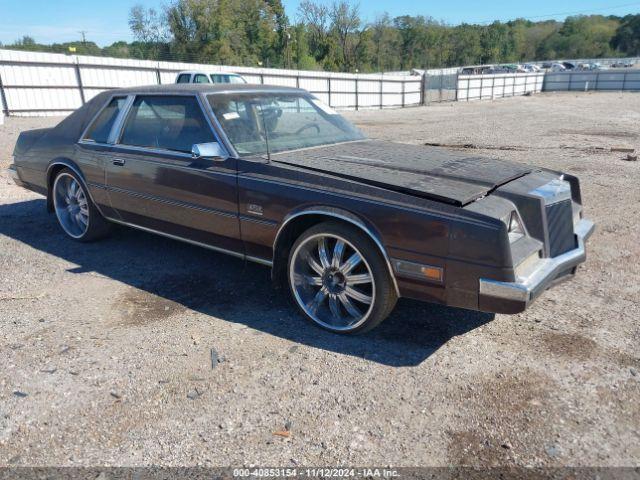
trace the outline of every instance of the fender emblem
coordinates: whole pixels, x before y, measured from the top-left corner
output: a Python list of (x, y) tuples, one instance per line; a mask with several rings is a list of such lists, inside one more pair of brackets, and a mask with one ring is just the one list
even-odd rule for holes
[(263, 214), (263, 208), (261, 205), (253, 204), (248, 204), (247, 207), (247, 211), (252, 214), (262, 216)]

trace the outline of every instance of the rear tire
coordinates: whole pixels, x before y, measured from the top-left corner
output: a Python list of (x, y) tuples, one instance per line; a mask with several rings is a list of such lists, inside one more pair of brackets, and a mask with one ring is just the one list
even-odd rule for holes
[(106, 236), (110, 230), (110, 224), (100, 213), (92, 201), (82, 181), (78, 178), (77, 174), (68, 168), (64, 168), (57, 173), (53, 183), (51, 194), (55, 213), (59, 223), (65, 233), (74, 240), (82, 242), (88, 242), (97, 240)]
[(352, 334), (369, 331), (381, 323), (392, 311), (398, 299), (386, 262), (374, 242), (360, 230), (344, 224), (330, 221), (311, 227), (300, 236), (291, 249), (288, 264), (288, 281), (294, 302), (306, 318), (321, 328), (335, 333)]

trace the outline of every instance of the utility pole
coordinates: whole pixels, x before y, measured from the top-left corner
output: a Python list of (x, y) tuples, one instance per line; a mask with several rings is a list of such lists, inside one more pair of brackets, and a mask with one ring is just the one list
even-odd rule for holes
[(82, 30), (82, 31), (77, 32), (80, 33), (82, 38), (82, 44), (84, 45), (86, 42), (86, 35), (87, 31), (86, 30)]

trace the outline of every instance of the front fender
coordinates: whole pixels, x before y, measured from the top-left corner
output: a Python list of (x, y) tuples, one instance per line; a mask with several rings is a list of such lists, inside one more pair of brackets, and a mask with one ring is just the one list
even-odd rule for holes
[(350, 224), (361, 230), (374, 242), (384, 259), (386, 264), (397, 294), (399, 295), (399, 290), (391, 264), (390, 258), (385, 247), (382, 242), (380, 233), (369, 221), (354, 213), (342, 208), (329, 206), (318, 205), (302, 207), (293, 211), (286, 215), (279, 228), (274, 241), (273, 256), (274, 273), (276, 276), (281, 259), (277, 254), (282, 251), (281, 244), (288, 237), (287, 232), (298, 221), (307, 217), (321, 217), (336, 219)]

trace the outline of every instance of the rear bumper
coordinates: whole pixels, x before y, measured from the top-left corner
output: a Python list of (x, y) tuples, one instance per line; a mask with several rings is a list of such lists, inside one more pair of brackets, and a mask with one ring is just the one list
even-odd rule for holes
[(586, 260), (586, 254), (585, 243), (594, 230), (594, 223), (583, 218), (575, 227), (578, 247), (556, 257), (542, 259), (537, 267), (525, 277), (519, 277), (516, 282), (504, 282), (481, 278), (479, 282), (479, 310), (498, 313), (518, 313), (524, 311), (530, 303), (544, 291), (555, 283), (570, 277), (575, 271), (577, 266)]
[(11, 165), (5, 170), (8, 174), (18, 186), (24, 187), (24, 184), (20, 178), (15, 166), (16, 165)]

